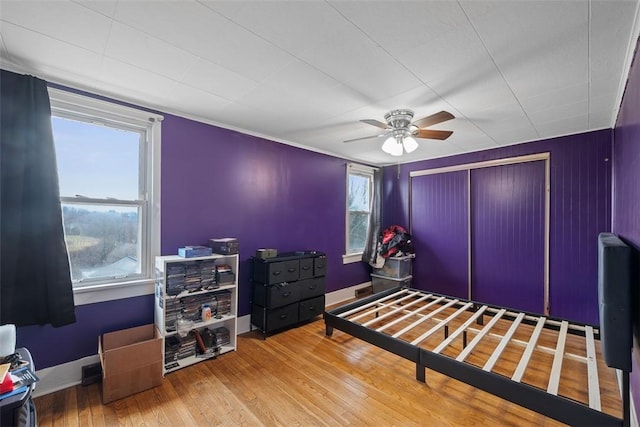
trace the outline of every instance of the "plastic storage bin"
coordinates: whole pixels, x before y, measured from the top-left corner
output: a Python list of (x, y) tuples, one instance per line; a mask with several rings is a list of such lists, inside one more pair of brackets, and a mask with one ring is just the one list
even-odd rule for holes
[(372, 271), (372, 275), (398, 279), (405, 278), (412, 275), (412, 261), (414, 257), (412, 254), (411, 256), (397, 257), (391, 257), (386, 259), (383, 268), (374, 268)]
[(381, 292), (381, 291), (393, 288), (402, 286), (406, 287), (410, 287), (411, 285), (412, 276), (408, 276), (403, 278), (392, 278), (371, 274), (372, 284), (372, 289), (373, 293)]

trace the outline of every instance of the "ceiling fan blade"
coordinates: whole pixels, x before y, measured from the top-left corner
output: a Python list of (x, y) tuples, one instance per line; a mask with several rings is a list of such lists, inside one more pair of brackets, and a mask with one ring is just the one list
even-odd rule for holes
[(415, 137), (425, 139), (445, 140), (454, 132), (452, 131), (435, 130), (427, 129), (419, 129), (414, 133)]
[(440, 111), (440, 112), (430, 115), (418, 120), (411, 123), (419, 128), (422, 128), (443, 122), (455, 118), (452, 114), (446, 111)]
[(381, 134), (379, 135), (373, 135), (365, 137), (358, 138), (346, 140), (342, 142), (347, 143), (358, 141), (376, 138), (385, 136), (385, 134)]
[(366, 119), (364, 120), (360, 120), (361, 122), (374, 126), (378, 127), (382, 129), (387, 129), (388, 127), (388, 125), (377, 120), (370, 119)]

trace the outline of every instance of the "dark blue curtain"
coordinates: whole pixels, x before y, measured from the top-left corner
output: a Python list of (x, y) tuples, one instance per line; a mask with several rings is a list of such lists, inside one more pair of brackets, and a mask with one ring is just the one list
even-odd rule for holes
[(33, 77), (0, 70), (0, 288), (0, 324), (12, 323), (18, 326), (50, 324), (54, 326), (61, 326), (75, 322), (75, 312), (67, 251), (64, 239), (55, 154), (51, 125), (51, 111), (46, 82)]

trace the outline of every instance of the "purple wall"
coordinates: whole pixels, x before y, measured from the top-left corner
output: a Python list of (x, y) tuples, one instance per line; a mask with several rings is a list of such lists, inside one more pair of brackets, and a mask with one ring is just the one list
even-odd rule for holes
[(260, 247), (272, 247), (282, 252), (304, 249), (318, 250), (327, 253), (328, 265), (326, 283), (328, 292), (368, 281), (368, 268), (362, 263), (342, 265), (345, 235), (346, 160), (320, 154), (173, 116), (165, 116), (163, 127), (162, 168), (162, 254), (176, 254), (178, 247), (188, 244), (206, 244), (209, 238), (226, 237), (238, 237), (240, 246), (239, 315), (248, 314), (250, 309), (249, 259)]
[[(395, 210), (384, 214), (386, 223), (408, 224), (409, 201), (408, 192), (409, 172), (413, 171), (545, 152), (550, 152), (551, 192), (550, 221), (550, 310), (552, 315), (592, 324), (598, 324), (597, 287), (597, 236), (599, 232), (610, 230), (611, 208), (611, 164), (612, 130), (603, 130), (562, 137), (472, 153), (394, 166), (394, 173), (385, 174), (385, 192), (390, 193), (384, 201)], [(415, 263), (420, 263), (420, 254), (416, 253)], [(418, 240), (422, 236), (413, 236)]]
[[(613, 157), (614, 162), (613, 173), (613, 200), (612, 231), (617, 234), (638, 251), (640, 251), (640, 66), (636, 48), (636, 55), (629, 74), (626, 88), (614, 132)], [(632, 361), (633, 365), (633, 371), (631, 375), (631, 386), (636, 410), (640, 409), (640, 344), (635, 338)], [(635, 337), (640, 335), (636, 318)], [(636, 309), (636, 315), (640, 314), (640, 309)]]
[[(250, 308), (249, 259), (259, 247), (273, 247), (282, 252), (303, 249), (315, 249), (326, 253), (328, 263), (326, 283), (328, 292), (369, 281), (369, 269), (364, 263), (342, 264), (345, 237), (346, 160), (312, 152), (171, 115), (165, 115), (162, 130), (161, 254), (176, 254), (178, 247), (190, 244), (206, 244), (210, 237), (238, 237), (240, 245), (239, 315), (247, 315)], [(153, 295), (79, 306), (76, 310), (77, 323), (60, 328), (31, 326), (19, 328), (17, 345), (30, 348), (38, 370), (96, 354), (98, 336), (106, 332), (153, 322)]]

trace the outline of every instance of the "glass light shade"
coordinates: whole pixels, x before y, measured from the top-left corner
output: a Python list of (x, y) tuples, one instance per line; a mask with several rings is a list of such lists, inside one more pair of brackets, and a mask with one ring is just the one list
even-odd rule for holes
[(382, 147), (381, 147), (383, 151), (389, 154), (392, 154), (394, 150), (396, 145), (398, 145), (394, 137), (392, 136), (391, 136), (383, 143)]
[(388, 153), (391, 154), (393, 156), (401, 156), (403, 153), (403, 148), (402, 144), (398, 141), (394, 139), (394, 143), (392, 147), (392, 150)]
[(418, 148), (418, 144), (413, 137), (409, 136), (403, 138), (403, 144), (404, 148), (407, 153), (410, 153), (414, 151)]

